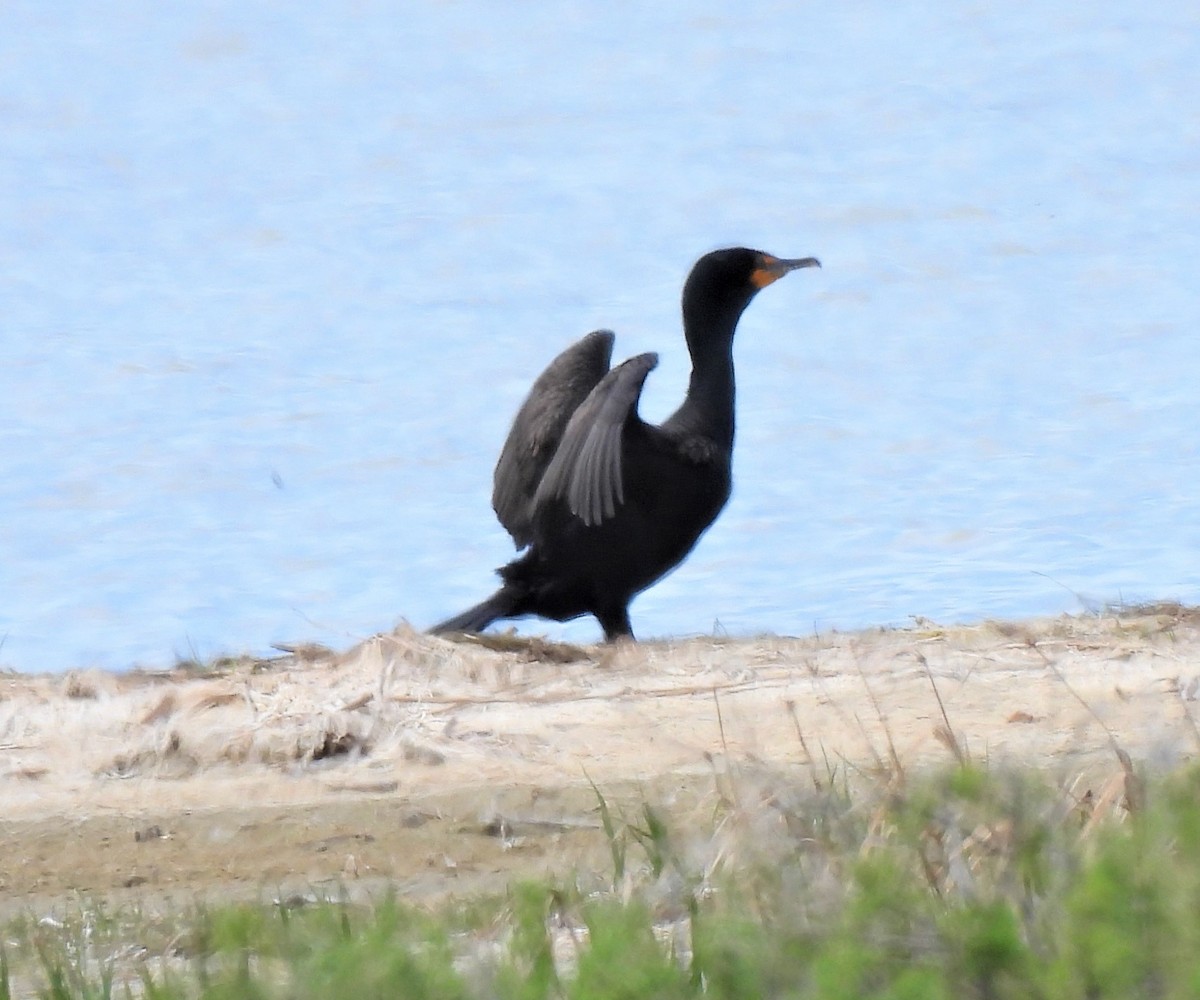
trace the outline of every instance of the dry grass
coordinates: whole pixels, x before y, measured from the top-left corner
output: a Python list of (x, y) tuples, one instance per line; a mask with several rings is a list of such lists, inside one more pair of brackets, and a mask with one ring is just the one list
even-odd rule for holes
[(436, 781), (545, 779), (549, 766), (561, 780), (579, 780), (585, 767), (599, 777), (635, 778), (703, 764), (706, 755), (747, 755), (766, 762), (814, 765), (814, 753), (855, 769), (898, 770), (901, 760), (1014, 756), (1087, 767), (1119, 741), (1134, 755), (1173, 758), (1193, 752), (1197, 732), (1190, 708), (1200, 688), (1200, 617), (1194, 609), (1157, 605), (1104, 616), (943, 628), (922, 622), (915, 628), (794, 639), (696, 640), (628, 646), (583, 648), (504, 635), (453, 642), (400, 628), (338, 654), (307, 647), (273, 661), (228, 661), (220, 671), (114, 675), (95, 672), (39, 677), (8, 675), (0, 683), (0, 774), (38, 780), (48, 790), (57, 784), (98, 787), (114, 776), (179, 777), (253, 770), (264, 776), (337, 760), (421, 784), (412, 767), (442, 766)]
[[(346, 858), (321, 858), (322, 878), (352, 869), (394, 875), (404, 852), (420, 851), (413, 871), (508, 871), (560, 863), (597, 841), (561, 831), (595, 830), (589, 779), (607, 794), (636, 788), (679, 789), (671, 809), (723, 810), (725, 832), (741, 824), (795, 826), (794, 790), (903, 789), (911, 774), (950, 763), (991, 769), (1028, 764), (1058, 777), (1065, 811), (1085, 828), (1140, 803), (1139, 767), (1167, 768), (1196, 755), (1200, 740), (1193, 709), (1200, 686), (1200, 618), (1193, 609), (1159, 606), (1101, 616), (947, 627), (921, 622), (912, 628), (795, 638), (699, 639), (584, 648), (504, 636), (454, 642), (399, 628), (337, 654), (305, 647), (271, 661), (227, 661), (218, 669), (124, 674), (0, 675), (0, 781), (15, 859), (29, 839), (63, 827), (63, 838), (28, 850), (46, 854), (46, 873), (28, 884), (56, 886), (55, 866), (94, 864), (99, 879), (203, 879), (205, 850), (220, 868), (211, 878), (246, 878), (269, 852), (281, 873), (313, 871), (302, 837), (254, 846), (261, 831), (291, 815), (331, 836), (372, 837)], [(132, 833), (155, 824), (188, 838), (191, 857), (132, 842)], [(526, 861), (504, 836), (483, 844), (474, 831), (525, 829)], [(405, 846), (390, 826), (414, 816), (435, 818), (412, 828), (420, 846)], [(226, 825), (235, 830), (244, 850), (223, 849)], [(1002, 836), (986, 830), (958, 852)], [(715, 855), (733, 855), (735, 847), (717, 837)], [(111, 845), (100, 855), (89, 845), (93, 837)], [(191, 814), (224, 817), (197, 826)]]

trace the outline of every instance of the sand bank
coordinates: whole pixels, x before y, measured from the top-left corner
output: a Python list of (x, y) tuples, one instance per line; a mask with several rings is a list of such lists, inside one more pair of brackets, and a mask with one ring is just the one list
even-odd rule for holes
[(1099, 792), (1121, 772), (1118, 748), (1141, 766), (1170, 766), (1200, 751), (1195, 699), (1200, 691), (1200, 611), (1168, 605), (1109, 615), (947, 628), (921, 621), (908, 628), (794, 638), (704, 639), (586, 648), (499, 640), (510, 649), (432, 638), (401, 629), (339, 653), (317, 650), (200, 673), (5, 675), (0, 679), (0, 883), (9, 905), (73, 892), (165, 894), (388, 882), (415, 892), (496, 888), (514, 874), (539, 874), (603, 850), (591, 781), (616, 799), (648, 795), (681, 809), (696, 807), (730, 768), (768, 770), (782, 781), (834, 774), (863, 778), (965, 756), (994, 767), (1013, 760), (1052, 770), (1068, 789)]

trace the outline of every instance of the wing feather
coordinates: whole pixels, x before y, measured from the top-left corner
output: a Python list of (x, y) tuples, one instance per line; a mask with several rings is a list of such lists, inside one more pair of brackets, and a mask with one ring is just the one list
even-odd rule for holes
[(534, 509), (558, 497), (565, 498), (569, 509), (587, 525), (594, 526), (613, 516), (624, 499), (624, 479), (622, 465), (623, 433), (628, 420), (636, 415), (636, 408), (646, 377), (657, 364), (657, 354), (647, 353), (628, 360), (605, 375), (571, 417), (557, 450), (546, 469), (534, 500)]
[(501, 523), (510, 534), (519, 549), (531, 542), (534, 498), (547, 467), (558, 449), (572, 416), (609, 370), (614, 339), (612, 331), (598, 330), (589, 334), (557, 356), (536, 380), (515, 418), (494, 471), (493, 507)]

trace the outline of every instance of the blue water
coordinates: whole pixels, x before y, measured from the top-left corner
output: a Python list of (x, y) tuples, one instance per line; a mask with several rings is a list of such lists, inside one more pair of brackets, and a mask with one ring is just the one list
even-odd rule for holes
[[(1113, 600), (1200, 599), (1200, 461), (1196, 404), (1200, 359), (1200, 12), (1185, 4), (1115, 2), (972, 5), (890, 0), (855, 4), (575, 3), (89, 3), (16, 0), (0, 7), (0, 499), (0, 664), (28, 670), (149, 665), (308, 638), (343, 645), (404, 618), (421, 627), (485, 596), (512, 547), (489, 510), (491, 467), (522, 393), (550, 356), (594, 326), (616, 329), (619, 355), (659, 350), (642, 413), (660, 419), (676, 405), (687, 380), (677, 301), (688, 266), (708, 248), (741, 243), (825, 263), (774, 285), (753, 303), (738, 332), (739, 426), (733, 502), (684, 567), (633, 605), (638, 634), (742, 633), (1051, 613)], [(579, 640), (599, 634), (591, 620), (529, 628)]]

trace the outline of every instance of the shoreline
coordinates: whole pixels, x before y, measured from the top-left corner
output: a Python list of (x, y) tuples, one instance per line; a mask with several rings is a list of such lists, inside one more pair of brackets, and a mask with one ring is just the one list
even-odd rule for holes
[[(943, 627), (929, 623), (803, 638), (699, 639), (631, 645), (578, 647), (500, 635), (456, 642), (399, 629), (335, 654), (309, 649), (268, 664), (245, 662), (220, 671), (0, 676), (0, 859), (0, 885), (10, 900), (53, 899), (77, 890), (103, 893), (226, 892), (331, 879), (408, 880), (415, 886), (494, 886), (495, 880), (584, 857), (601, 847), (592, 784), (619, 799), (652, 793), (683, 809), (709, 800), (721, 775), (754, 771), (802, 781), (829, 769), (851, 782), (893, 770), (952, 764), (957, 756), (991, 767), (1017, 764), (1046, 769), (1066, 788), (1100, 791), (1123, 774), (1117, 747), (1139, 767), (1169, 768), (1200, 753), (1200, 610), (1162, 604), (1109, 615)], [(505, 849), (505, 826), (526, 829), (521, 852)]]

